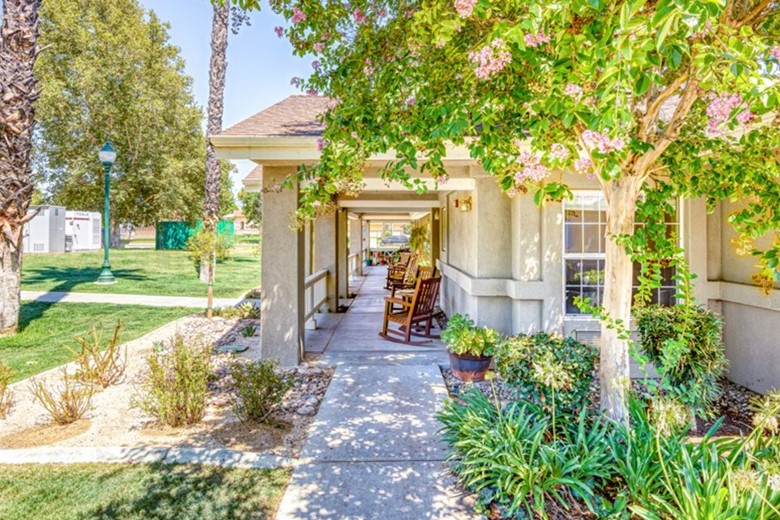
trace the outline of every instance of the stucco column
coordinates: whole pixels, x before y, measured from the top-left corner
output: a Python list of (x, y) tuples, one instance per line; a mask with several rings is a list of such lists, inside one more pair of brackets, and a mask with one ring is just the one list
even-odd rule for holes
[(339, 298), (348, 298), (349, 288), (348, 247), (349, 243), (348, 224), (348, 214), (346, 210), (340, 210), (337, 212), (336, 233), (336, 248), (337, 268), (336, 281)]
[(356, 266), (350, 274), (354, 276), (362, 276), (362, 265), (361, 242), (361, 222), (359, 218), (349, 219), (349, 255), (357, 254), (358, 256)]
[(437, 266), (440, 250), (440, 232), (441, 214), (440, 209), (434, 208), (431, 212), (430, 227), (430, 241), (431, 263), (432, 266)]
[(336, 222), (337, 218), (335, 213), (324, 215), (317, 218), (314, 224), (314, 273), (324, 269), (329, 271), (327, 290), (328, 296), (326, 305), (329, 312), (337, 312), (338, 308), (336, 260), (337, 260), (336, 243)]
[(263, 213), (262, 295), (261, 314), (261, 351), (263, 359), (278, 359), (281, 366), (296, 366), (302, 358), (304, 349), (304, 231), (293, 229), (291, 217), (297, 207), (299, 196), (297, 185), (294, 189), (275, 190), (283, 180), (296, 170), (291, 167), (265, 167), (263, 177), (263, 188), (267, 190), (264, 196)]

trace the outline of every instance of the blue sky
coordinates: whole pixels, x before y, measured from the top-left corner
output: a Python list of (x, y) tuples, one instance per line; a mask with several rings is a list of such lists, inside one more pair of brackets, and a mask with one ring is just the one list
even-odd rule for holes
[[(289, 84), (293, 76), (308, 76), (311, 71), (311, 59), (304, 59), (293, 56), (292, 48), (287, 40), (278, 38), (272, 29), (276, 26), (285, 24), (284, 18), (271, 12), (264, 1), (264, 10), (251, 14), (251, 27), (244, 26), (238, 35), (230, 34), (223, 123), (223, 127), (228, 127), (298, 91)], [(210, 55), (210, 33), (212, 9), (209, 0), (138, 0), (145, 8), (153, 10), (159, 18), (170, 24), (169, 34), (172, 44), (178, 46), (186, 63), (186, 71), (194, 80), (193, 90), (195, 97), (205, 112), (208, 96), (208, 70)], [(240, 179), (252, 169), (253, 163), (246, 161), (235, 161), (240, 171), (233, 179), (236, 192), (240, 187)]]

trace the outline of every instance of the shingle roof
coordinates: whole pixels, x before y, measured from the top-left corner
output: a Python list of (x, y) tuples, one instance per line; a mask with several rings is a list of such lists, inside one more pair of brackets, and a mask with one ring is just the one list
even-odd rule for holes
[(323, 130), (322, 126), (318, 120), (318, 116), (325, 111), (328, 98), (320, 96), (304, 95), (293, 95), (281, 101), (235, 125), (222, 131), (219, 135), (226, 136), (253, 136), (276, 137), (308, 137), (321, 135)]
[(245, 183), (248, 181), (253, 182), (258, 181), (262, 181), (263, 175), (263, 166), (258, 164), (245, 178), (244, 176), (243, 182)]

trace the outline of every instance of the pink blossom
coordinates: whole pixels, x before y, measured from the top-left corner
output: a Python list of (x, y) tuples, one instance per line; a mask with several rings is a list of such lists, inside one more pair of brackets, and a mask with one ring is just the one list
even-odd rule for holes
[(550, 38), (542, 32), (535, 34), (528, 33), (524, 35), (524, 40), (526, 45), (530, 47), (536, 48), (544, 43), (550, 43)]
[(295, 77), (291, 78), (290, 83), (291, 85), (297, 88), (300, 88), (303, 82), (302, 78), (298, 77)]
[(360, 8), (356, 8), (353, 13), (353, 17), (355, 22), (359, 24), (362, 24), (366, 22), (367, 18), (362, 12)]
[(436, 182), (440, 185), (445, 185), (448, 181), (450, 176), (442, 174), (444, 175), (440, 175), (436, 178)]
[(416, 98), (414, 95), (410, 95), (404, 101), (407, 106), (411, 106), (416, 104)]
[(508, 190), (507, 191), (506, 193), (508, 197), (513, 198), (519, 194), (520, 192), (520, 190), (516, 187), (513, 186), (513, 187)]
[(601, 154), (606, 154), (616, 150), (622, 150), (625, 146), (625, 141), (618, 137), (612, 139), (605, 133), (586, 130), (582, 135), (584, 142), (592, 149), (596, 147)]
[(583, 95), (583, 91), (582, 87), (578, 85), (573, 83), (568, 83), (564, 91), (565, 94), (573, 98), (578, 99)]
[(505, 42), (501, 39), (497, 38), (489, 45), (484, 46), (478, 51), (471, 51), (468, 58), (473, 62), (478, 64), (475, 74), (480, 79), (486, 79), (496, 74), (505, 68), (507, 64), (511, 62), (511, 54)]
[(521, 183), (528, 180), (537, 181), (541, 181), (549, 175), (549, 168), (541, 163), (541, 156), (527, 151), (525, 151), (520, 153), (516, 161), (518, 164), (522, 165), (522, 169), (515, 174), (514, 178), (517, 183)]
[(776, 45), (771, 48), (770, 53), (770, 57), (779, 62), (780, 62), (780, 45)]
[(560, 161), (564, 161), (569, 157), (570, 153), (568, 149), (563, 144), (559, 143), (554, 143), (551, 148), (550, 155), (553, 158)]
[(296, 24), (304, 21), (307, 19), (307, 15), (297, 7), (293, 7), (293, 15), (291, 19), (292, 23)]
[(586, 173), (591, 171), (593, 164), (589, 157), (582, 157), (574, 160), (574, 167), (577, 172), (582, 173)]
[(324, 49), (324, 43), (318, 42), (319, 43), (315, 43), (313, 47), (316, 52), (322, 52)]
[(329, 34), (327, 33), (323, 33), (322, 38), (321, 36), (321, 41), (326, 42), (324, 41), (328, 41), (329, 37)]
[(378, 18), (379, 17), (381, 18), (386, 16), (387, 12), (385, 8), (383, 7), (377, 11)]
[(317, 141), (317, 150), (321, 152), (327, 145), (328, 144), (327, 141), (322, 138), (318, 138)]
[(455, 0), (455, 9), (461, 18), (467, 18), (471, 16), (476, 5), (479, 0)]
[(314, 96), (318, 95), (318, 93), (319, 93), (317, 89), (310, 89), (305, 92), (309, 95)]
[(311, 65), (314, 70), (318, 70), (321, 68), (321, 64), (319, 60), (314, 60)]
[(732, 113), (736, 110), (740, 110), (736, 117), (737, 122), (744, 126), (751, 122), (754, 116), (745, 103), (739, 93), (727, 94), (729, 93), (723, 93), (719, 95), (711, 95), (711, 100), (706, 112), (708, 119), (707, 125), (709, 134), (716, 135), (722, 132), (721, 128), (730, 118)]
[(282, 38), (284, 33), (284, 29), (280, 26), (278, 26), (274, 28), (274, 30), (276, 34), (279, 38)]

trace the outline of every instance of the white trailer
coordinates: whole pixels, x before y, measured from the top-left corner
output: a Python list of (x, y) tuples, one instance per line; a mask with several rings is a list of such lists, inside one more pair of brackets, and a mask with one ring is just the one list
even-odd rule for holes
[(65, 249), (65, 221), (66, 211), (64, 206), (31, 206), (30, 211), (38, 210), (37, 215), (24, 226), (23, 251), (27, 253), (62, 253)]
[(66, 236), (71, 237), (72, 243), (72, 250), (77, 251), (101, 249), (102, 244), (101, 236), (102, 226), (101, 228), (102, 221), (101, 214), (97, 212), (89, 212), (68, 210), (65, 217), (66, 225)]

